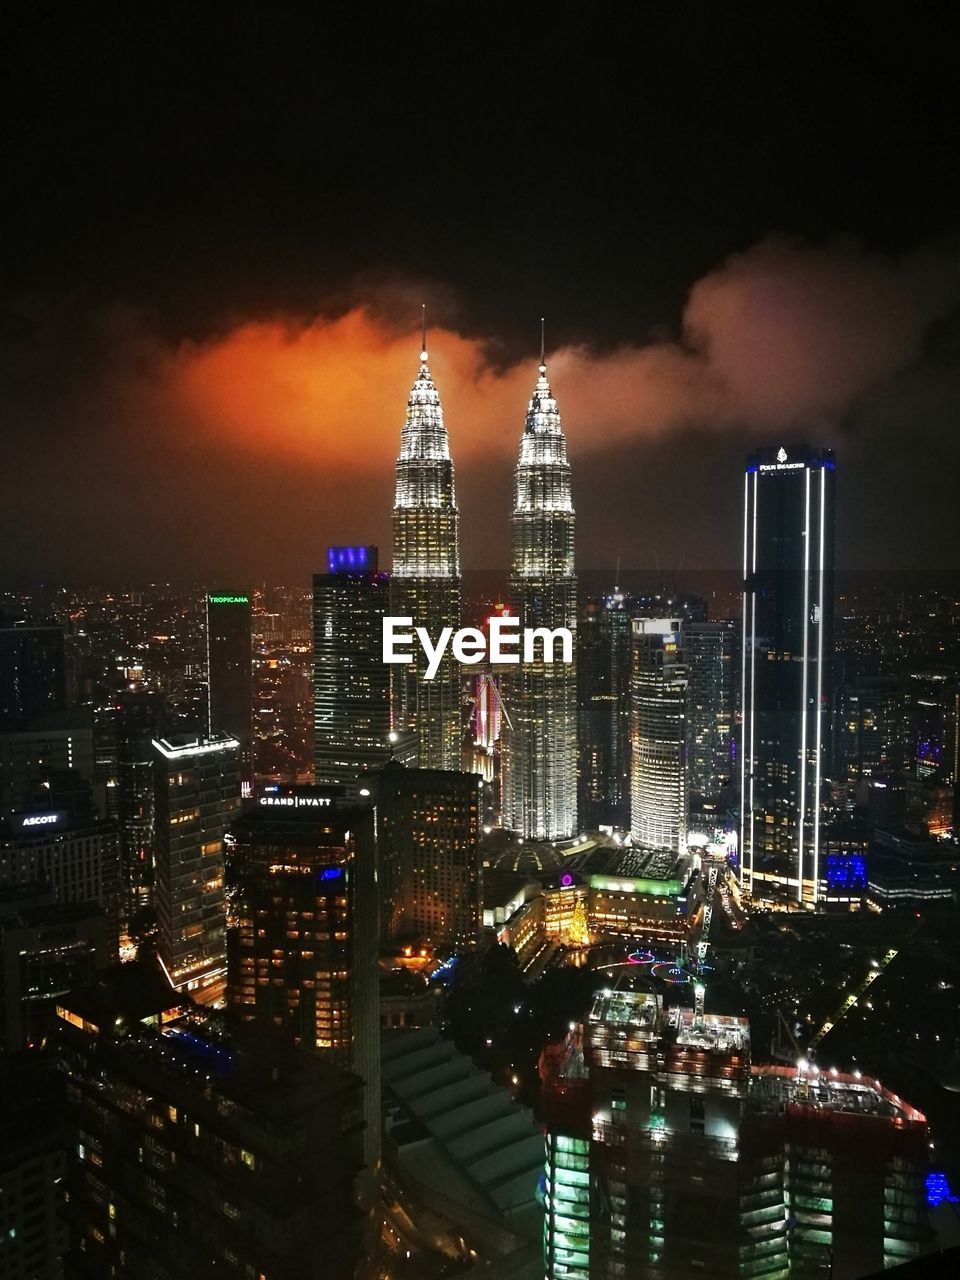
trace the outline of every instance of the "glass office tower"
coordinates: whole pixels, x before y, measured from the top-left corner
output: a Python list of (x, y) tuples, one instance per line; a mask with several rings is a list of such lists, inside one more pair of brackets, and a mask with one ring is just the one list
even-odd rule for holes
[(742, 885), (758, 900), (802, 907), (815, 907), (823, 891), (821, 808), (829, 730), (833, 641), (835, 463), (832, 450), (799, 446), (763, 449), (750, 458), (744, 480), (741, 789), (740, 857)]

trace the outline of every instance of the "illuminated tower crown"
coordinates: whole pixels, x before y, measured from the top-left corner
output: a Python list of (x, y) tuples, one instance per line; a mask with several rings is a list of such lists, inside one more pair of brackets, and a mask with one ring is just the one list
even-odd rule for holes
[(457, 577), (459, 573), (459, 527), (455, 496), (454, 473), (439, 395), (427, 363), (427, 351), (422, 350), (419, 372), (411, 389), (396, 467), (393, 574), (397, 577)]
[[(511, 601), (523, 627), (567, 628), (576, 633), (576, 580), (574, 574), (575, 517), (571, 495), (571, 477), (559, 412), (550, 388), (542, 352), (537, 382), (528, 406), (515, 475), (515, 499), (512, 520)], [(527, 839), (565, 839), (577, 831), (576, 760), (577, 729), (576, 672), (573, 664), (537, 662), (522, 663), (504, 673), (504, 702), (512, 721), (503, 734), (503, 806), (505, 823)]]
[[(425, 333), (419, 371), (410, 392), (397, 462), (393, 529), (392, 614), (412, 618), (415, 626), (424, 626), (435, 636), (445, 626), (460, 627), (459, 515), (456, 506), (453, 465), (439, 395), (429, 370)], [(410, 665), (393, 668), (391, 701), (393, 729), (414, 734), (418, 742), (417, 758), (421, 767), (457, 769), (461, 768), (460, 667), (448, 655), (433, 681), (426, 681), (422, 653)]]

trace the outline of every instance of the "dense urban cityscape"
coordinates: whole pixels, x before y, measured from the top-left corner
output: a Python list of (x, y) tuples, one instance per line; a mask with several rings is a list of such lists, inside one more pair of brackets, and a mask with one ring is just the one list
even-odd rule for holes
[[(861, 1277), (960, 1243), (954, 1188), (960, 1186), (960, 966), (955, 945), (960, 874), (960, 591), (921, 580), (837, 583), (833, 530), (843, 465), (828, 448), (777, 444), (752, 454), (744, 465), (743, 578), (715, 575), (696, 591), (617, 570), (602, 592), (577, 591), (571, 467), (543, 352), (520, 437), (509, 574), (461, 576), (453, 461), (425, 338), (399, 441), (391, 570), (373, 545), (331, 546), (311, 588), (211, 583), (204, 588), (41, 588), (4, 593), (0, 649), (0, 882), (5, 1099), (3, 1275), (344, 1277), (685, 1275)], [(474, 633), (472, 654), (384, 662), (385, 619)], [(517, 618), (548, 633), (540, 653), (484, 656), (485, 630)], [(549, 643), (565, 627), (576, 639), (567, 662)]]
[(14, 6), (5, 17), (0, 329), (0, 1280), (907, 1280), (954, 1276), (960, 1261), (960, 358), (960, 179), (955, 20), (936, 7), (602, 2), (591, 5), (180, 5)]

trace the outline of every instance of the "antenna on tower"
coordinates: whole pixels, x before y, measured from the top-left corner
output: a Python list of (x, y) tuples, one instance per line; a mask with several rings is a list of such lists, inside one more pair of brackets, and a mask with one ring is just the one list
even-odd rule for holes
[(421, 354), (421, 362), (426, 362), (427, 358), (427, 347), (426, 338), (427, 334), (426, 311), (426, 304), (422, 302), (422, 322), (421, 327), (422, 331)]
[(540, 366), (540, 372), (545, 373), (545, 318), (541, 317), (540, 321), (541, 333)]

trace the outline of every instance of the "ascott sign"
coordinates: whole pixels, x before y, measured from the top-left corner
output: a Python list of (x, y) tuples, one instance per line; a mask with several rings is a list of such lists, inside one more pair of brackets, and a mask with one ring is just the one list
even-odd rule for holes
[[(486, 637), (481, 629), (466, 627), (453, 632), (453, 627), (443, 627), (435, 645), (425, 627), (417, 627), (411, 630), (413, 618), (384, 616), (382, 630), (382, 659), (385, 664), (408, 664), (414, 662), (413, 653), (404, 651), (418, 640), (428, 662), (424, 678), (433, 681), (449, 644), (453, 658), (462, 664), (472, 665), (486, 658), (493, 664), (519, 664), (521, 660), (525, 663), (543, 662), (549, 664), (555, 662), (555, 647), (560, 644), (560, 663), (573, 663), (573, 639), (571, 631), (563, 626), (552, 630), (544, 627), (524, 628), (521, 635), (519, 618), (511, 615), (495, 616), (489, 619), (489, 653)], [(541, 651), (537, 657), (538, 643)]]
[(56, 830), (63, 826), (68, 816), (66, 811), (49, 811), (40, 813), (16, 814), (12, 815), (12, 824), (15, 830), (29, 834), (36, 833), (41, 833), (52, 829)]

